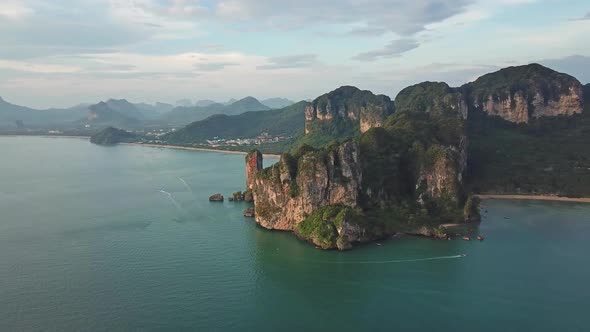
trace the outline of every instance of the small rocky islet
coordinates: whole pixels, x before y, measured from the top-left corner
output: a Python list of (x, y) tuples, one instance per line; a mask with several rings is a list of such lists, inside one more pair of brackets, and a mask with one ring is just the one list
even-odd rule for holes
[(212, 202), (224, 202), (224, 196), (222, 194), (218, 193), (216, 194), (214, 194), (209, 197), (209, 201)]

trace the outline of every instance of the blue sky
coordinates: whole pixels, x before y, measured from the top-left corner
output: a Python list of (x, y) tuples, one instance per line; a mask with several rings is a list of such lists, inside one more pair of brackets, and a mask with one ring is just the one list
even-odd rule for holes
[(585, 0), (357, 0), (55, 0), (1, 0), (0, 12), (0, 96), (9, 101), (33, 107), (58, 107), (110, 98), (126, 98), (133, 101), (170, 102), (184, 98), (223, 100), (251, 95), (259, 98), (286, 97), (296, 100), (312, 98), (343, 85), (353, 85), (393, 97), (405, 86), (427, 80), (438, 80), (457, 85), (473, 80), (480, 75), (505, 66), (539, 62), (573, 75), (585, 83), (590, 82), (590, 3)]

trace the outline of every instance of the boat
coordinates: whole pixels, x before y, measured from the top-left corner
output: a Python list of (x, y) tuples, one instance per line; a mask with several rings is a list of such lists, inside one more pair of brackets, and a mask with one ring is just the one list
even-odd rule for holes
[(464, 236), (462, 239), (465, 241), (471, 241), (471, 238), (468, 236)]
[(463, 253), (464, 254), (460, 254), (460, 257), (464, 257), (469, 256), (467, 254)]
[(477, 240), (481, 241), (485, 240), (484, 239), (483, 235), (478, 235), (477, 238)]

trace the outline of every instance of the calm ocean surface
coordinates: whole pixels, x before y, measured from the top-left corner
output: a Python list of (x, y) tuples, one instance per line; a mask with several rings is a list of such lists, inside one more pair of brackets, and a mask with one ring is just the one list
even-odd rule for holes
[[(0, 137), (0, 331), (125, 331), (130, 330), (197, 331), (590, 331), (590, 204), (486, 201), (488, 212), (479, 230), (487, 236), (485, 242), (441, 241), (410, 237), (366, 246), (344, 253), (319, 251), (288, 234), (265, 231), (241, 215), (247, 204), (225, 202), (221, 204), (208, 203), (208, 195), (218, 192), (227, 194), (245, 187), (244, 156), (215, 153), (168, 150), (134, 146), (98, 147), (84, 140), (25, 137)], [(455, 257), (466, 252), (468, 257)]]

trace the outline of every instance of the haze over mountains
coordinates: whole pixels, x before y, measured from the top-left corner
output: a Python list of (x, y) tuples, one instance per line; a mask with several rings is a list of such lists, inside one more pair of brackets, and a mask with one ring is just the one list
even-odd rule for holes
[(51, 127), (68, 128), (91, 126), (105, 127), (114, 126), (125, 128), (132, 128), (140, 126), (183, 126), (195, 121), (201, 120), (216, 114), (237, 115), (245, 112), (266, 110), (285, 107), (295, 103), (283, 98), (274, 98), (265, 100), (261, 102), (253, 97), (247, 97), (240, 100), (231, 99), (226, 102), (217, 102), (210, 100), (201, 100), (194, 103), (188, 99), (177, 101), (175, 105), (159, 102), (154, 104), (142, 103), (132, 103), (124, 99), (111, 99), (94, 104), (87, 104), (77, 105), (69, 108), (35, 109), (10, 103), (0, 97), (0, 129), (14, 129), (18, 127), (33, 128), (47, 128)]

